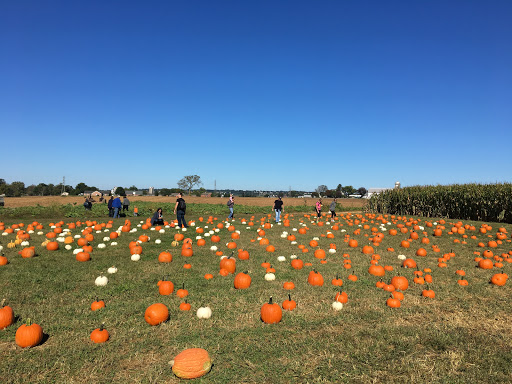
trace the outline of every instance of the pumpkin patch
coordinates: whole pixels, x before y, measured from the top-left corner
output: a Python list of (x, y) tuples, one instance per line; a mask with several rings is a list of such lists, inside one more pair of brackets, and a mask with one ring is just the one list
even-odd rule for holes
[[(10, 304), (0, 309), (0, 341), (24, 348), (54, 348), (53, 343), (46, 343), (36, 326), (31, 334), (16, 331), (29, 316), (46, 327), (48, 339), (66, 345), (57, 331), (60, 326), (56, 317), (63, 316), (68, 323), (65, 327), (79, 342), (89, 341), (78, 347), (89, 353), (111, 347), (122, 340), (141, 352), (157, 347), (174, 358), (172, 373), (181, 378), (224, 375), (230, 363), (221, 359), (224, 354), (237, 361), (240, 357), (233, 350), (243, 347), (242, 355), (257, 346), (270, 355), (269, 332), (297, 335), (290, 340), (298, 356), (307, 357), (298, 339), (309, 332), (319, 332), (320, 323), (337, 335), (335, 343), (318, 335), (320, 342), (312, 347), (318, 353), (344, 343), (342, 335), (347, 334), (354, 340), (362, 339), (352, 328), (362, 327), (373, 335), (368, 344), (385, 348), (378, 332), (389, 330), (400, 339), (399, 324), (411, 322), (421, 313), (425, 327), (420, 330), (425, 338), (434, 337), (428, 322), (439, 324), (438, 315), (448, 303), (461, 312), (482, 297), (506, 302), (511, 289), (507, 274), (512, 263), (512, 246), (507, 235), (512, 229), (507, 225), (491, 228), (480, 224), (409, 217), (364, 213), (341, 213), (332, 221), (325, 215), (318, 222), (309, 214), (292, 213), (285, 217), (287, 225), (272, 224), (267, 215), (252, 215), (228, 222), (214, 217), (192, 220), (189, 232), (179, 230), (172, 222), (155, 229), (144, 220), (127, 219), (118, 224), (102, 220), (63, 222), (57, 228), (38, 222), (24, 233), (5, 222), (2, 243), (6, 261), (0, 264), (9, 284), (3, 292)], [(45, 294), (59, 302), (72, 316), (44, 301)], [(242, 343), (234, 347), (223, 341), (233, 337), (235, 333)], [(17, 278), (28, 274), (23, 283), (32, 288), (25, 291)], [(164, 358), (156, 355), (151, 358), (162, 366)], [(15, 244), (21, 236), (29, 245)], [(74, 329), (78, 320), (88, 327)], [(95, 328), (104, 321), (108, 324), (108, 331), (102, 326)], [(467, 300), (463, 306), (458, 300), (459, 296)], [(242, 372), (247, 369), (242, 363), (237, 365)], [(506, 343), (511, 337), (500, 334)], [(40, 225), (40, 236), (34, 231)], [(23, 290), (25, 299), (19, 299)]]

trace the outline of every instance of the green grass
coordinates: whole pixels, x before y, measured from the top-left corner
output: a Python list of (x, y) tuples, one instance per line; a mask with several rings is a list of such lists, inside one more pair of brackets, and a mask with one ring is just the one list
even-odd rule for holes
[[(90, 262), (80, 263), (61, 245), (60, 251), (50, 252), (41, 247), (44, 236), (32, 235), (31, 245), (36, 245), (37, 257), (25, 260), (16, 254), (19, 248), (3, 250), (10, 263), (0, 268), (0, 298), (6, 297), (18, 318), (16, 323), (0, 332), (0, 369), (4, 383), (125, 383), (180, 382), (171, 373), (167, 362), (186, 347), (202, 347), (209, 351), (214, 365), (210, 373), (196, 381), (208, 383), (269, 383), (408, 382), (421, 383), (512, 382), (512, 318), (510, 281), (503, 288), (489, 285), (489, 278), (496, 270), (486, 271), (475, 268), (473, 251), (483, 251), (476, 244), (489, 238), (475, 231), (476, 239), (467, 239), (468, 244), (453, 243), (462, 236), (445, 234), (435, 239), (426, 227), (430, 240), (442, 249), (436, 254), (427, 245), (428, 257), (414, 256), (419, 240), (406, 250), (398, 245), (407, 235), (386, 236), (376, 251), (382, 256), (381, 264), (394, 266), (395, 272), (387, 272), (386, 281), (398, 271), (409, 278), (411, 284), (400, 309), (386, 308), (385, 301), (390, 295), (375, 286), (377, 278), (367, 273), (370, 256), (360, 253), (370, 231), (362, 229), (360, 236), (351, 234), (357, 226), (348, 226), (345, 220), (333, 239), (322, 237), (332, 226), (317, 227), (301, 214), (294, 214), (289, 228), (275, 225), (264, 232), (277, 251), (270, 255), (254, 239), (261, 214), (255, 214), (255, 226), (248, 229), (237, 219), (233, 225), (242, 233), (237, 245), (251, 252), (249, 261), (237, 260), (237, 271), (249, 271), (253, 283), (248, 290), (234, 290), (232, 276), (219, 276), (219, 258), (210, 250), (211, 242), (208, 237), (204, 247), (193, 246), (194, 256), (186, 259), (170, 244), (177, 230), (169, 228), (164, 234), (139, 229), (134, 233), (121, 233), (117, 246), (97, 247), (107, 233), (96, 233)], [(263, 324), (259, 318), (260, 307), (271, 295), (279, 304), (288, 297), (282, 286), (284, 281), (293, 281), (297, 287), (290, 293), (299, 305), (295, 311), (283, 313), (283, 321), (274, 325)], [(397, 254), (413, 257), (421, 269), (431, 267), (436, 300), (420, 298), (422, 287), (412, 283), (413, 271), (401, 269)], [(13, 343), (16, 330), (28, 317), (40, 324), (47, 335), (45, 342), (35, 348), (22, 350)], [(159, 296), (156, 282), (167, 274), (177, 288), (185, 281), (193, 311), (183, 312), (177, 309), (182, 300), (176, 296)], [(331, 241), (337, 245), (337, 254), (327, 256), (328, 264), (322, 264), (310, 253), (302, 254), (297, 245), (307, 244), (315, 236), (319, 237), (320, 248), (327, 250)], [(155, 327), (146, 324), (143, 317), (146, 307), (155, 302), (167, 304), (171, 320)], [(337, 289), (329, 283), (337, 273), (344, 281), (342, 289), (348, 293), (349, 301), (340, 312), (332, 311), (331, 304)], [(131, 262), (127, 244), (145, 232), (151, 237), (139, 262)], [(89, 339), (89, 333), (104, 321), (111, 337), (107, 344), (95, 345)], [(93, 280), (113, 264), (118, 268), (106, 287), (96, 287)], [(324, 275), (324, 287), (312, 287), (307, 284), (307, 276), (312, 266)], [(293, 253), (314, 265), (298, 271), (291, 269), (289, 257)], [(266, 282), (261, 264), (266, 259), (276, 267), (276, 281)], [(358, 282), (348, 281), (347, 276), (352, 270), (343, 269), (343, 253), (349, 253)], [(457, 256), (448, 262), (448, 268), (437, 268), (437, 258), (453, 249)], [(199, 320), (195, 314), (197, 307), (209, 305), (214, 313), (211, 319)], [(166, 266), (157, 262), (158, 253), (170, 248), (174, 260)], [(461, 268), (467, 272), (468, 287), (458, 287), (455, 270)], [(229, 254), (226, 244), (230, 237), (227, 229), (221, 229), (219, 249)], [(107, 307), (94, 313), (89, 305), (97, 297), (105, 299)], [(351, 249), (343, 240), (346, 233), (359, 240), (359, 248)], [(291, 229), (300, 227), (301, 219), (311, 228), (306, 235), (300, 235)], [(280, 236), (284, 230), (297, 235), (296, 246)], [(506, 241), (493, 251), (499, 254), (512, 250), (511, 243)], [(0, 236), (3, 248), (15, 235)], [(187, 260), (193, 265), (189, 271), (182, 267)], [(277, 262), (279, 254), (288, 257), (286, 262)], [(211, 272), (215, 278), (208, 281), (202, 277)], [(134, 227), (144, 218), (131, 218)], [(504, 271), (510, 274), (510, 264), (505, 263)], [(124, 221), (116, 219), (114, 229)], [(187, 233), (195, 241), (194, 230)], [(4, 221), (9, 225), (21, 220)], [(499, 226), (493, 223), (493, 235)], [(51, 220), (38, 220), (47, 225)], [(392, 246), (396, 252), (385, 251)]]

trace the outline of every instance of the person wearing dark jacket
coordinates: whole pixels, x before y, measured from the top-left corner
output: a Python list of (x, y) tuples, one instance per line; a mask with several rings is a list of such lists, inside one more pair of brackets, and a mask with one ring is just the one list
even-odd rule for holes
[(154, 214), (151, 219), (151, 224), (152, 226), (159, 225), (164, 225), (162, 213), (162, 208), (158, 208), (156, 212)]
[(120, 198), (121, 197), (117, 197), (113, 200), (112, 205), (112, 206), (114, 210), (114, 214), (113, 218), (118, 218), (120, 217), (119, 214), (121, 207), (122, 209), (122, 204)]
[(183, 228), (181, 227), (187, 228), (188, 226), (185, 220), (186, 204), (185, 199), (184, 201), (182, 193), (179, 193), (176, 202), (174, 210), (174, 213), (177, 214), (178, 226), (179, 228)]
[(276, 223), (279, 223), (283, 205), (283, 202), (281, 197), (277, 197), (279, 198), (274, 202), (274, 208), (276, 216), (276, 220), (275, 218)]
[(108, 207), (109, 213), (109, 217), (113, 217), (114, 210), (112, 206), (113, 200), (113, 196), (110, 196), (110, 199), (108, 201)]

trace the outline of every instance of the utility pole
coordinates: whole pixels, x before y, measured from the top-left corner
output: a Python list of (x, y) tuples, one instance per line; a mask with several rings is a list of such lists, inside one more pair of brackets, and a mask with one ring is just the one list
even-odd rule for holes
[(62, 186), (61, 191), (61, 196), (65, 191), (65, 176), (63, 176)]
[(214, 180), (214, 195), (216, 195), (216, 180)]

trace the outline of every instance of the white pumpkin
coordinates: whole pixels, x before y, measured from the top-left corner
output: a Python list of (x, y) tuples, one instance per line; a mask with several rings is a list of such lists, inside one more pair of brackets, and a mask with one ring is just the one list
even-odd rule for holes
[[(38, 233), (37, 231), (37, 235), (43, 235), (43, 231), (39, 231)], [(80, 237), (79, 234), (78, 237)]]
[(403, 261), (404, 260), (406, 259), (406, 256), (404, 255), (398, 255), (398, 259)]
[(293, 245), (297, 244), (297, 241), (293, 241), (289, 244)]
[(156, 239), (155, 242), (157, 244), (161, 244), (161, 240), (160, 239)]
[(332, 254), (336, 253), (336, 249), (330, 248), (328, 252)]
[(182, 232), (186, 232), (187, 230), (188, 229), (184, 227), (180, 230), (182, 230)]
[(151, 227), (150, 230), (153, 231), (156, 229), (153, 227)]
[(110, 237), (106, 236), (104, 237), (103, 238), (103, 242), (107, 242), (110, 241)]
[(332, 307), (335, 311), (339, 311), (342, 310), (343, 306), (343, 304), (337, 301), (335, 301), (332, 303)]
[(266, 281), (274, 281), (275, 279), (276, 278), (274, 273), (266, 273), (264, 278), (265, 278)]
[(75, 240), (76, 239), (79, 239), (81, 236), (77, 234), (78, 235), (74, 235)]
[(165, 230), (164, 229), (160, 229), (159, 232), (160, 233), (165, 233)]
[(83, 249), (81, 248), (76, 248), (78, 249), (74, 249), (73, 254), (75, 255), (81, 252), (83, 252)]
[(108, 278), (106, 276), (100, 275), (95, 280), (95, 285), (98, 286), (106, 286), (108, 282)]
[(0, 245), (0, 251), (2, 251), (4, 249), (2, 245)]
[(29, 242), (27, 241), (23, 241), (22, 243), (21, 241), (21, 246), (23, 247), (27, 247), (29, 246)]
[(117, 272), (119, 270), (114, 266), (110, 267), (109, 267), (107, 271), (109, 274), (113, 274)]
[(72, 248), (73, 247), (69, 244), (66, 244), (65, 247), (66, 250), (71, 250)]
[(210, 250), (213, 251), (217, 251), (218, 247), (217, 249), (217, 246), (214, 245), (210, 247)]
[(107, 246), (103, 243), (99, 243), (101, 244), (98, 244), (98, 248), (102, 249), (106, 247)]
[(295, 259), (298, 257), (294, 254), (293, 253), (290, 257), (290, 259)]
[(141, 260), (140, 259), (140, 254), (132, 254), (131, 256), (131, 260), (136, 262), (137, 261)]
[(57, 241), (61, 243), (65, 241), (66, 240), (62, 237), (57, 237), (56, 240)]
[(119, 244), (116, 242), (111, 242), (111, 246), (115, 246)]
[(286, 261), (286, 257), (284, 256), (278, 256), (277, 260), (280, 262), (282, 262)]
[(198, 307), (197, 314), (196, 312), (198, 318), (203, 319), (209, 319), (212, 315), (212, 310), (208, 307), (200, 307), (199, 309)]

